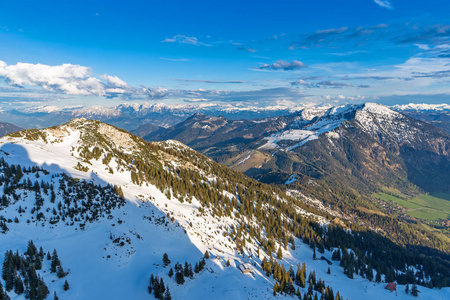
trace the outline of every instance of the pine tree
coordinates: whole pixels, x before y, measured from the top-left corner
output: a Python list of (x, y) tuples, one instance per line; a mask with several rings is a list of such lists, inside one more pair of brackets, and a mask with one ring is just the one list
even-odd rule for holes
[(56, 272), (57, 268), (60, 264), (60, 259), (59, 261), (58, 255), (56, 249), (54, 249), (52, 257), (51, 266), (50, 270), (51, 270), (52, 273)]
[(70, 290), (69, 289), (70, 287), (68, 282), (67, 281), (66, 279), (63, 286), (64, 291)]
[(230, 262), (228, 258), (227, 260), (226, 265), (228, 268), (230, 266)]
[(15, 280), (14, 281), (14, 292), (19, 295), (23, 293), (24, 291), (24, 286), (22, 281), (20, 277), (21, 276), (16, 276)]
[(37, 253), (37, 249), (34, 244), (32, 240), (31, 239), (28, 243), (27, 247), (27, 251), (24, 253), (26, 254), (31, 258), (33, 258)]
[(58, 296), (57, 295), (56, 290), (54, 293), (54, 299), (52, 300), (59, 300)]
[(176, 279), (177, 284), (182, 284), (180, 285), (184, 284), (185, 281), (183, 273), (179, 272), (177, 272), (175, 277)]
[(170, 268), (168, 275), (170, 278), (173, 276), (174, 272), (172, 268)]
[(419, 292), (419, 291), (416, 284), (413, 284), (412, 288), (411, 289), (411, 295), (414, 295), (412, 296), (417, 297)]
[(330, 266), (329, 268), (328, 266), (327, 273), (327, 274), (331, 274)]
[(377, 282), (381, 282), (381, 276), (380, 271), (377, 270), (375, 280)]
[(189, 265), (186, 260), (184, 267), (183, 274), (185, 277), (189, 277), (190, 275)]
[(408, 294), (409, 294), (410, 288), (409, 289), (409, 284), (407, 284), (405, 288), (405, 293)]
[(209, 259), (210, 257), (210, 255), (208, 251), (206, 249), (204, 256), (205, 259)]
[(6, 291), (3, 290), (3, 287), (1, 281), (0, 282), (0, 300), (10, 300), (10, 298), (6, 292)]
[(58, 265), (56, 273), (57, 273), (58, 278), (62, 278), (66, 276), (67, 275), (64, 271), (61, 265), (62, 264)]
[(276, 295), (280, 290), (280, 288), (278, 282), (275, 282), (273, 289), (273, 294)]
[(194, 269), (195, 274), (196, 273), (199, 273), (200, 272), (200, 268), (198, 263), (196, 262)]
[(166, 289), (165, 286), (163, 279), (161, 277), (159, 285), (160, 292), (159, 293), (161, 296), (160, 297), (163, 295)]
[(164, 295), (164, 300), (172, 300), (172, 297), (169, 290), (169, 286), (168, 285), (166, 291)]
[(283, 256), (281, 246), (279, 246), (277, 253), (277, 259), (282, 259)]
[(170, 260), (167, 253), (164, 253), (163, 257), (162, 261), (163, 259), (163, 263), (165, 267), (166, 266), (169, 265), (171, 261)]

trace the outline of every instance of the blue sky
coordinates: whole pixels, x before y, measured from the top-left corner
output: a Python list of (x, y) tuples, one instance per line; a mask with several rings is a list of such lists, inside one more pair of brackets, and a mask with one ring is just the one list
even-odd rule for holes
[(416, 1), (390, 0), (240, 1), (95, 1), (45, 1), (0, 0), (0, 108), (49, 105), (67, 106), (78, 105), (113, 105), (125, 102), (146, 102), (221, 104), (244, 106), (294, 105), (328, 103), (334, 104), (373, 101), (388, 104), (416, 102), (450, 103), (450, 2), (443, 0)]

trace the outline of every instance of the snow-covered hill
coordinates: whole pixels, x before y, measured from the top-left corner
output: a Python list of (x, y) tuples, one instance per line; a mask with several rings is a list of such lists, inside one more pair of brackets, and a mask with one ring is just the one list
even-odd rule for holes
[[(42, 130), (30, 130), (0, 138), (0, 167), (1, 189), (0, 218), (5, 225), (4, 233), (0, 233), (0, 261), (7, 250), (25, 252), (29, 239), (46, 251), (56, 250), (65, 269), (70, 271), (65, 278), (70, 284), (69, 291), (63, 291), (63, 281), (48, 271), (48, 263), (38, 272), (49, 287), (50, 297), (56, 291), (60, 299), (152, 299), (147, 290), (151, 273), (161, 278), (169, 287), (173, 299), (267, 299), (273, 297), (274, 278), (265, 274), (261, 267), (262, 258), (268, 257), (257, 240), (246, 232), (240, 233), (243, 224), (253, 224), (253, 219), (235, 210), (228, 214), (220, 211), (192, 191), (185, 195), (178, 193), (176, 178), (183, 179), (188, 175), (194, 187), (199, 183), (211, 191), (210, 197), (214, 198), (215, 188), (224, 195), (219, 201), (240, 201), (242, 196), (239, 186), (249, 183), (236, 177), (236, 182), (229, 182), (234, 189), (228, 190), (217, 173), (227, 171), (179, 142), (171, 141), (148, 144), (124, 131), (100, 122), (78, 119), (61, 126)], [(305, 262), (308, 273), (314, 269), (317, 276), (346, 299), (394, 299), (412, 299), (403, 291), (405, 286), (399, 286), (398, 296), (384, 289), (385, 284), (370, 282), (357, 274), (353, 280), (347, 277), (337, 261), (330, 266), (323, 260), (313, 260), (311, 247), (294, 237), (295, 251), (289, 246), (281, 251), (283, 257), (277, 261), (287, 268)], [(211, 256), (206, 261), (206, 268), (181, 285), (167, 275), (176, 262), (194, 264), (202, 258), (206, 250)], [(421, 299), (449, 299), (450, 289), (435, 290), (419, 286)], [(304, 218), (323, 227), (330, 222), (325, 217), (309, 213), (291, 203)], [(243, 275), (238, 266), (245, 263), (252, 265), (252, 274)], [(269, 208), (273, 202), (287, 201), (283, 195), (268, 194), (277, 199), (262, 204)], [(169, 266), (164, 266), (162, 261), (163, 253), (167, 253), (171, 262)], [(153, 178), (166, 178), (166, 182), (152, 181), (151, 172), (156, 172)], [(12, 299), (24, 299), (24, 295), (17, 296), (12, 290), (9, 294)], [(319, 255), (331, 259), (331, 250)], [(276, 240), (274, 250), (282, 248)], [(303, 294), (308, 288), (299, 288)], [(329, 266), (331, 274), (326, 274)]]

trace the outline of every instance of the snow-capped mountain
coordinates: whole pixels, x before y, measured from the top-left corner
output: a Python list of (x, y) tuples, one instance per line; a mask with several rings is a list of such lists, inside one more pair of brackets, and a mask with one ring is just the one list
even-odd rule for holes
[(444, 131), (448, 134), (450, 134), (450, 105), (445, 103), (441, 104), (417, 104), (412, 103), (404, 105), (396, 105), (391, 108), (395, 110), (403, 113), (416, 119), (424, 121), (431, 124), (436, 127)]
[[(305, 109), (290, 115), (263, 119), (234, 121), (221, 117), (210, 117), (203, 115), (196, 115), (179, 124), (170, 128), (157, 130), (144, 137), (149, 140), (159, 140), (172, 139), (179, 140), (221, 162), (225, 162), (241, 171), (251, 170), (257, 173), (254, 168), (265, 170), (264, 165), (269, 165), (272, 171), (274, 166), (270, 162), (279, 155), (287, 156), (302, 152), (302, 146), (314, 141), (321, 139), (329, 143), (321, 145), (333, 152), (330, 145), (335, 145), (333, 141), (342, 142), (348, 138), (355, 139), (355, 134), (364, 135), (365, 142), (369, 140), (383, 147), (387, 147), (393, 154), (400, 155), (402, 149), (412, 148), (416, 150), (430, 151), (435, 154), (449, 157), (449, 137), (434, 127), (395, 111), (385, 106), (373, 103), (367, 103), (358, 105), (345, 105), (329, 108)], [(352, 132), (350, 136), (342, 135), (350, 131)], [(285, 181), (291, 174), (286, 174)], [(247, 159), (249, 155), (255, 159)]]
[[(397, 248), (372, 233), (352, 233), (349, 223), (313, 209), (300, 200), (286, 195), (279, 190), (250, 179), (241, 174), (220, 165), (176, 141), (149, 143), (127, 132), (97, 121), (77, 119), (66, 124), (42, 130), (25, 130), (0, 139), (0, 239), (0, 259), (7, 250), (24, 254), (30, 240), (46, 252), (55, 249), (66, 272), (52, 272), (49, 260), (34, 257), (34, 264), (41, 260), (36, 271), (48, 287), (51, 297), (55, 291), (61, 299), (146, 299), (154, 297), (149, 292), (149, 280), (153, 275), (163, 280), (173, 299), (219, 299), (272, 298), (281, 288), (284, 297), (293, 298), (295, 293), (308, 293), (308, 286), (303, 284), (306, 272), (299, 269), (296, 275), (287, 270), (305, 261), (307, 273), (314, 271), (313, 293), (341, 294), (347, 299), (379, 299), (381, 292), (384, 298), (407, 298), (402, 286), (398, 296), (384, 289), (385, 284), (375, 281), (396, 279), (401, 284), (408, 282), (406, 275), (419, 276), (424, 271), (426, 279), (417, 277), (420, 283), (429, 285), (431, 277), (436, 286), (449, 271), (435, 259)], [(438, 290), (420, 286), (421, 296), (445, 300), (450, 294), (449, 288)], [(25, 294), (18, 295), (13, 288), (7, 292), (13, 299), (23, 299), (29, 287), (25, 285)], [(13, 268), (15, 282), (27, 276)], [(341, 267), (337, 261), (331, 262), (332, 254), (342, 256)], [(3, 278), (0, 282), (6, 288), (9, 279)], [(189, 267), (194, 265), (195, 273), (189, 274)], [(362, 276), (353, 273), (363, 267)], [(429, 271), (439, 269), (439, 277)], [(375, 278), (373, 268), (382, 276)], [(71, 284), (66, 291), (64, 280)], [(204, 269), (196, 267), (204, 261)], [(184, 276), (184, 284), (176, 281)], [(177, 274), (169, 276), (171, 268)], [(388, 273), (381, 268), (388, 265)], [(153, 294), (156, 285), (151, 284)], [(169, 255), (163, 262), (164, 253)], [(24, 256), (31, 257), (28, 250)]]
[(441, 104), (435, 104), (415, 103), (411, 103), (407, 104), (401, 105), (396, 105), (392, 106), (392, 109), (400, 111), (450, 111), (450, 104), (443, 103)]
[(183, 121), (195, 113), (201, 113), (213, 116), (223, 116), (233, 119), (243, 119), (262, 118), (282, 115), (303, 109), (300, 107), (291, 108), (283, 106), (277, 106), (260, 108), (258, 107), (239, 107), (228, 105), (215, 105), (207, 104), (193, 105), (183, 104), (145, 103), (141, 104), (133, 103), (127, 103), (111, 107), (102, 106), (70, 107), (45, 106), (33, 107), (22, 110), (11, 110), (0, 112), (0, 117), (4, 120), (18, 125), (24, 128), (40, 128), (57, 125), (68, 121), (74, 118), (92, 118), (100, 120), (128, 130), (137, 130), (137, 132), (142, 132), (143, 128), (137, 129), (140, 126), (147, 126), (151, 124), (158, 127), (169, 127)]
[[(372, 198), (375, 192), (395, 190), (402, 194), (404, 198), (431, 193), (450, 193), (450, 137), (444, 132), (426, 122), (418, 120), (379, 104), (367, 103), (358, 105), (346, 105), (324, 109), (301, 111), (286, 116), (252, 120), (232, 121), (225, 118), (214, 118), (201, 115), (194, 116), (173, 127), (155, 131), (145, 138), (151, 140), (175, 139), (179, 140), (210, 157), (262, 182), (277, 185), (286, 185), (292, 189), (300, 190), (305, 195), (314, 199), (320, 199), (333, 207), (353, 211), (367, 224), (385, 229), (389, 238), (409, 244), (410, 234), (401, 234), (389, 224), (389, 220), (381, 221), (366, 211), (385, 213), (385, 208)], [(435, 246), (443, 250), (450, 247), (445, 243), (435, 239)], [(440, 225), (447, 223), (448, 217), (443, 213)], [(417, 222), (417, 220), (404, 216), (408, 221)]]

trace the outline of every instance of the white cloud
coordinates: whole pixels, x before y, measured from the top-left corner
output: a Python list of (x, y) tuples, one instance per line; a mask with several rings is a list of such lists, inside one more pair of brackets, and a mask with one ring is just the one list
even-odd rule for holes
[(90, 68), (78, 65), (66, 64), (56, 66), (52, 66), (40, 64), (18, 63), (15, 65), (8, 65), (4, 62), (0, 62), (0, 77), (5, 79), (8, 84), (13, 86), (24, 87), (25, 85), (34, 86), (39, 86), (47, 90), (60, 92), (73, 95), (103, 95), (104, 91), (102, 83), (99, 79), (92, 77)]
[(211, 46), (211, 45), (200, 42), (196, 37), (191, 37), (183, 35), (178, 34), (171, 38), (167, 38), (161, 42), (166, 43), (172, 43), (187, 44), (199, 46)]
[(106, 75), (101, 76), (101, 78), (102, 78), (108, 82), (110, 84), (116, 87), (128, 88), (129, 87), (128, 84), (116, 76), (113, 76), (105, 74)]
[(375, 3), (381, 7), (392, 10), (393, 8), (393, 7), (389, 0), (374, 0)]
[(99, 76), (99, 79), (93, 75), (92, 70), (88, 67), (77, 65), (65, 64), (54, 66), (41, 64), (19, 63), (12, 65), (8, 65), (4, 62), (0, 60), (0, 78), (3, 78), (8, 85), (21, 88), (24, 93), (27, 86), (38, 87), (51, 92), (62, 94), (84, 96), (103, 96), (109, 98), (121, 96), (125, 98), (142, 97), (154, 99), (165, 97), (167, 91), (165, 89), (142, 87), (138, 88), (129, 86), (126, 82), (116, 76), (112, 76), (107, 74)]
[(264, 64), (260, 66), (259, 65), (259, 69), (284, 70), (286, 71), (290, 70), (294, 70), (307, 67), (304, 63), (297, 60), (293, 60), (292, 62), (288, 62), (283, 60), (279, 60), (272, 64)]

